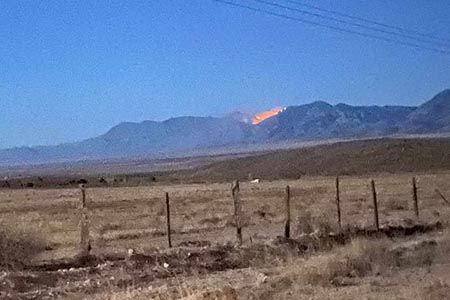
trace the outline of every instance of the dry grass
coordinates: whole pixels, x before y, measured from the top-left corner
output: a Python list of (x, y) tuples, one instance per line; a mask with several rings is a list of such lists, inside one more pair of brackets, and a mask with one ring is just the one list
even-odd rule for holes
[(7, 270), (15, 270), (20, 269), (29, 264), (36, 255), (43, 251), (48, 247), (45, 241), (34, 232), (27, 232), (18, 228), (6, 227), (3, 226), (0, 230), (0, 269)]
[[(307, 210), (302, 210), (297, 220), (297, 235), (310, 235), (311, 237), (315, 236), (316, 238), (313, 244), (311, 244), (311, 250), (315, 251), (318, 249), (328, 249), (332, 247), (331, 243), (326, 239), (319, 239), (318, 236), (327, 236), (333, 232), (338, 232), (337, 224), (333, 224), (329, 217), (330, 216), (320, 215), (314, 216)], [(313, 246), (314, 243), (317, 246)]]
[(337, 253), (331, 257), (324, 267), (324, 273), (325, 277), (328, 281), (333, 282), (338, 278), (343, 277), (362, 277), (371, 274), (379, 274), (396, 265), (394, 256), (390, 251), (391, 242), (386, 239), (368, 240), (370, 239), (354, 239), (349, 245), (337, 250)]
[[(200, 291), (192, 291), (181, 285), (177, 288), (179, 292), (174, 292), (170, 297), (171, 300), (237, 300), (238, 298), (237, 292), (232, 288), (228, 286), (222, 287), (221, 288), (213, 287)], [(123, 291), (116, 291), (112, 290), (97, 296), (93, 296), (92, 300), (167, 300), (166, 295), (163, 294), (159, 295), (151, 290), (135, 289), (130, 288)], [(74, 296), (66, 298), (66, 300), (82, 300), (75, 295)]]
[[(91, 233), (94, 239), (94, 251), (123, 251), (128, 248), (142, 249), (149, 246), (160, 248), (167, 248), (165, 218), (164, 191), (169, 192), (171, 197), (172, 227), (174, 244), (197, 240), (224, 243), (236, 240), (232, 226), (233, 204), (231, 197), (229, 184), (188, 184), (156, 185), (150, 187), (88, 188), (87, 193), (90, 212)], [(244, 229), (244, 242), (249, 243), (251, 238), (255, 242), (254, 236), (260, 236), (262, 240), (282, 234), (285, 215), (283, 199), (285, 185), (291, 185), (291, 210), (293, 235), (312, 232), (316, 230), (325, 231), (337, 229), (336, 207), (333, 200), (335, 195), (334, 178), (326, 177), (305, 177), (300, 180), (264, 182), (257, 185), (252, 185), (245, 182), (241, 182), (241, 198), (247, 226)], [(66, 189), (46, 190), (42, 189), (14, 190), (2, 189), (0, 193), (0, 219), (2, 224), (12, 224), (19, 222), (26, 228), (34, 228), (49, 239), (55, 250), (46, 252), (45, 258), (68, 256), (76, 254), (79, 237), (79, 214), (78, 209), (79, 191), (75, 189)], [(414, 217), (411, 195), (411, 174), (376, 175), (381, 224)], [(373, 220), (368, 177), (343, 177), (341, 179), (341, 205), (343, 226), (349, 225), (372, 226)], [(436, 197), (433, 189), (438, 188), (446, 195), (450, 193), (449, 183), (450, 173), (418, 175), (420, 216), (423, 221), (448, 220), (450, 213)], [(437, 217), (435, 211), (440, 211)]]
[(370, 274), (377, 274), (385, 271), (395, 265), (395, 260), (392, 254), (389, 250), (390, 242), (385, 239), (378, 240), (360, 239), (355, 239), (350, 244), (336, 250), (334, 254), (328, 255), (309, 264), (300, 272), (300, 280), (308, 284), (319, 285), (339, 284), (340, 280), (346, 277), (350, 278), (366, 276)]
[(449, 299), (450, 291), (450, 279), (448, 275), (448, 268), (450, 263), (449, 252), (450, 237), (447, 231), (432, 238), (422, 237), (417, 237), (410, 240), (392, 240), (385, 238), (374, 239), (358, 238), (354, 240), (349, 244), (326, 253), (316, 254), (307, 259), (289, 263), (282, 268), (277, 268), (271, 276), (268, 284), (259, 289), (255, 289), (244, 294), (244, 299), (259, 300), (295, 300), (299, 299), (322, 300), (382, 299), (391, 300), (404, 300), (408, 299), (427, 300)]
[(426, 267), (432, 265), (436, 260), (441, 259), (448, 263), (448, 243), (444, 241), (438, 245), (434, 242), (430, 241), (425, 241), (398, 246), (397, 247), (393, 241), (386, 238), (371, 239), (363, 238), (356, 238), (349, 244), (335, 250), (335, 252), (327, 256), (317, 264), (309, 265), (301, 272), (303, 281), (309, 284), (320, 285), (330, 285), (328, 284), (340, 285), (345, 278), (359, 278), (367, 276), (377, 276), (382, 274), (386, 275), (392, 271), (404, 268)]
[[(150, 249), (154, 250), (167, 248), (164, 192), (170, 192), (172, 219), (173, 243), (176, 247), (180, 245), (200, 245), (235, 242), (235, 230), (232, 226), (233, 203), (231, 199), (229, 184), (184, 184), (156, 185), (149, 187), (89, 188), (87, 194), (94, 254), (125, 252), (129, 247), (141, 254)], [(266, 182), (257, 185), (241, 182), (241, 197), (247, 226), (243, 229), (245, 246), (260, 245), (275, 237), (283, 234), (285, 217), (284, 188), (289, 183), (291, 190), (292, 238), (304, 233), (335, 231), (337, 226), (334, 177), (305, 177), (300, 180)], [(306, 263), (299, 263), (293, 275), (285, 277), (273, 289), (283, 288), (294, 296), (285, 298), (274, 296), (265, 299), (303, 299), (294, 295), (315, 294), (317, 290), (341, 289), (346, 280), (367, 280), (380, 274), (386, 275), (399, 269), (419, 267), (425, 269), (441, 260), (446, 265), (449, 248), (415, 245), (410, 252), (398, 249), (388, 240), (358, 240), (342, 248), (337, 248), (328, 253), (320, 253), (319, 258), (313, 257)], [(78, 252), (79, 232), (78, 189), (46, 190), (42, 189), (14, 190), (0, 190), (0, 225), (21, 223), (24, 228), (34, 228), (39, 234), (48, 238), (54, 249), (43, 253), (37, 259), (42, 260), (72, 256)], [(378, 174), (375, 178), (377, 186), (381, 224), (414, 218), (414, 214), (411, 196), (411, 174), (400, 174), (388, 175)], [(343, 177), (341, 179), (341, 204), (343, 225), (373, 226), (373, 214), (368, 177)], [(446, 195), (450, 195), (450, 173), (424, 174), (419, 176), (419, 201), (421, 221), (428, 222), (450, 219), (450, 212), (436, 196), (433, 189), (438, 188)], [(252, 268), (292, 268), (297, 257), (278, 259), (280, 255), (273, 255), (269, 252), (263, 257), (252, 257), (255, 262)], [(142, 295), (149, 286), (137, 286), (134, 290), (120, 291), (117, 287), (100, 299), (152, 299)], [(219, 274), (220, 280), (209, 285), (215, 287), (224, 282), (223, 274)], [(239, 281), (248, 283), (252, 276), (245, 276)], [(305, 297), (305, 299), (333, 299), (324, 297)], [(158, 285), (178, 285), (166, 281)], [(342, 296), (335, 299), (356, 299)], [(446, 291), (445, 283), (438, 289)], [(308, 255), (317, 256), (313, 249)], [(184, 282), (188, 280), (183, 276), (179, 281)], [(421, 286), (432, 286), (431, 281)], [(240, 271), (233, 269), (233, 276)], [(80, 295), (79, 299), (85, 299), (86, 295)], [(439, 217), (433, 212), (439, 211)], [(203, 291), (203, 287), (194, 290)], [(238, 289), (239, 296), (243, 291)]]

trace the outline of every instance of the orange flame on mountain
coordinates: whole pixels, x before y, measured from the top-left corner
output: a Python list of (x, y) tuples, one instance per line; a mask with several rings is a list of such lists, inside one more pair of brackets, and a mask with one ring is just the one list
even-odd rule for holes
[(258, 114), (256, 114), (252, 122), (253, 125), (256, 125), (260, 123), (269, 118), (273, 117), (277, 115), (284, 110), (285, 110), (285, 108), (281, 108), (277, 107), (279, 108), (275, 108), (269, 111), (262, 112)]

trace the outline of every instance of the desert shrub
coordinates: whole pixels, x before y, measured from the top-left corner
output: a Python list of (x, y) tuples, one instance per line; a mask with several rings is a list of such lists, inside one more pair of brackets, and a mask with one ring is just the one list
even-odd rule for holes
[(30, 182), (27, 182), (25, 186), (25, 187), (29, 188), (33, 188), (34, 187), (34, 183)]
[(309, 211), (304, 211), (300, 213), (300, 214), (297, 220), (297, 232), (301, 234), (308, 234), (316, 232), (323, 234), (328, 234), (333, 231), (333, 224), (330, 223), (330, 219), (325, 216), (313, 216)]
[(435, 242), (429, 241), (425, 241), (418, 243), (406, 244), (396, 247), (392, 241), (386, 238), (376, 239), (357, 238), (347, 245), (341, 248), (336, 249), (335, 253), (327, 257), (319, 264), (307, 267), (303, 272), (303, 278), (307, 283), (314, 284), (339, 284), (340, 279), (351, 277), (360, 277), (383, 274), (394, 268), (401, 268), (422, 267), (431, 265), (436, 259), (437, 252), (442, 246), (437, 246)]
[(44, 239), (40, 238), (39, 235), (34, 232), (26, 232), (17, 228), (6, 227), (2, 225), (0, 228), (0, 269), (4, 270), (15, 269), (20, 269), (31, 262), (32, 259), (47, 248), (47, 244)]
[(396, 266), (401, 267), (419, 267), (428, 266), (435, 262), (439, 256), (439, 252), (442, 248), (442, 245), (433, 240), (426, 240), (418, 242), (413, 242), (400, 247), (393, 248), (392, 251), (396, 258)]
[(338, 250), (334, 258), (329, 261), (326, 266), (326, 273), (330, 278), (343, 277), (361, 277), (366, 275), (379, 273), (388, 267), (395, 265), (395, 259), (393, 254), (389, 250), (390, 242), (385, 239), (374, 240), (362, 239), (355, 239), (348, 245)]
[(362, 277), (371, 274), (377, 274), (390, 267), (395, 265), (395, 256), (389, 252), (390, 241), (383, 239), (374, 240), (364, 239), (355, 239), (349, 244), (336, 250), (334, 254), (329, 256), (322, 260), (319, 264), (306, 267), (302, 272), (303, 281), (308, 283), (317, 285), (338, 284), (339, 279), (347, 277)]

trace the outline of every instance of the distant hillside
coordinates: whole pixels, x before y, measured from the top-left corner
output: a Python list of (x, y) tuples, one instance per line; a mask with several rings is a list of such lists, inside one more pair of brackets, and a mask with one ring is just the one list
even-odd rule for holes
[(228, 118), (196, 117), (180, 117), (161, 122), (147, 121), (140, 123), (122, 123), (114, 127), (103, 135), (77, 143), (72, 143), (55, 146), (37, 147), (28, 148), (26, 147), (0, 150), (0, 165), (35, 164), (54, 162), (64, 162), (76, 160), (83, 160), (144, 157), (158, 158), (182, 156), (187, 150), (203, 150), (213, 147), (221, 147), (231, 145), (235, 145), (246, 142), (253, 134), (254, 127), (250, 125)]
[(261, 126), (265, 130), (268, 139), (276, 140), (299, 139), (352, 138), (387, 135), (399, 132), (399, 121), (417, 109), (412, 107), (387, 106), (357, 107), (344, 104), (340, 104), (333, 106), (325, 102), (315, 102), (307, 105), (290, 107), (272, 119), (262, 123)]
[(312, 141), (341, 138), (361, 138), (408, 134), (423, 134), (450, 133), (450, 90), (445, 90), (429, 101), (418, 107), (386, 106), (352, 106), (344, 104), (332, 105), (325, 102), (316, 102), (305, 105), (287, 107), (274, 116), (267, 119), (256, 125), (250, 124), (251, 114), (235, 113), (224, 118), (202, 117), (183, 117), (170, 119), (162, 122), (146, 121), (139, 123), (123, 123), (116, 126), (103, 135), (80, 142), (47, 147), (17, 148), (0, 150), (0, 165), (20, 165), (83, 160), (145, 157), (150, 158), (176, 157), (199, 151), (205, 154), (210, 149), (216, 149), (220, 147), (239, 147), (248, 145), (288, 141)]
[(244, 142), (252, 135), (252, 127), (246, 124), (227, 118), (197, 117), (180, 117), (161, 122), (146, 121), (138, 124), (134, 123), (123, 123), (113, 128), (105, 134), (97, 138), (97, 140), (102, 140), (108, 145), (104, 148), (114, 149), (113, 153), (122, 153), (143, 154), (148, 153), (148, 150), (155, 151), (163, 151), (166, 149), (188, 149), (205, 148), (213, 146), (222, 146)]
[(450, 132), (450, 89), (438, 94), (429, 101), (420, 106), (410, 114), (406, 116), (405, 121), (401, 123), (401, 131), (411, 133)]
[(450, 139), (375, 139), (362, 141), (344, 142), (292, 150), (282, 150), (271, 153), (223, 161), (200, 167), (194, 170), (179, 171), (169, 177), (173, 180), (190, 181), (229, 181), (237, 179), (248, 180), (248, 175), (266, 180), (281, 179), (297, 179), (304, 175), (358, 175), (383, 172), (393, 173), (430, 171), (437, 170), (450, 170)]

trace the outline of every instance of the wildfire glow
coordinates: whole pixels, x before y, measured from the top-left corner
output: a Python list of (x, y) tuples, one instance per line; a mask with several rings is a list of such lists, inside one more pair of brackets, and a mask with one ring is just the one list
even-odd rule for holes
[(285, 108), (281, 108), (277, 107), (279, 108), (275, 108), (269, 111), (262, 112), (258, 114), (256, 114), (252, 122), (253, 126), (254, 125), (258, 124), (269, 118), (273, 117), (277, 115), (281, 112), (285, 110)]

